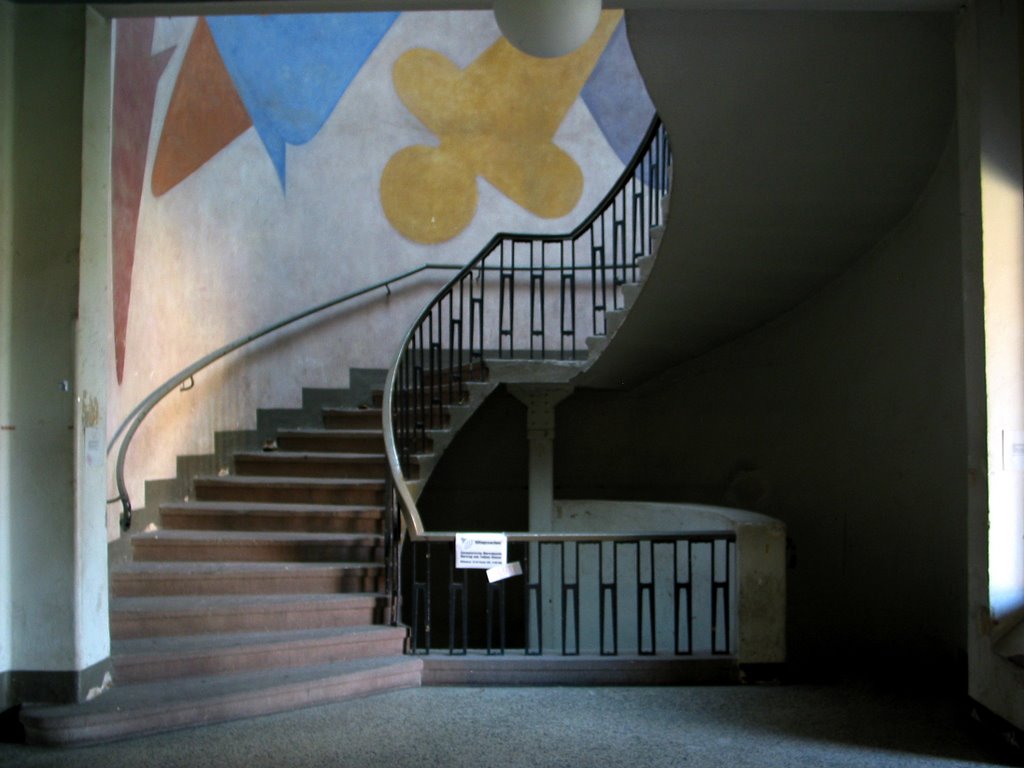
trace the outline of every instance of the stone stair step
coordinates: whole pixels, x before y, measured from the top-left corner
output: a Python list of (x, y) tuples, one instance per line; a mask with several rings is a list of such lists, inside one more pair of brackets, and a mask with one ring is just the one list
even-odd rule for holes
[(382, 422), (382, 412), (380, 408), (360, 408), (326, 407), (322, 410), (322, 420), (325, 427), (329, 429), (366, 429), (381, 428)]
[(234, 457), (234, 464), (237, 475), (251, 476), (384, 479), (387, 465), (384, 453), (336, 453), (278, 451), (237, 452)]
[(373, 562), (382, 558), (383, 535), (375, 534), (270, 532), (256, 531), (213, 531), (159, 530), (137, 534), (132, 539), (133, 557), (135, 561), (324, 562)]
[(383, 565), (379, 563), (304, 563), (240, 562), (134, 562), (115, 567), (111, 572), (111, 594), (115, 597), (134, 597), (188, 595), (335, 594), (341, 592), (383, 592), (385, 575)]
[(382, 595), (353, 593), (335, 595), (183, 596), (111, 598), (110, 616), (112, 640), (121, 640), (149, 637), (188, 636), (197, 634), (281, 631), (376, 624), (386, 603)]
[(351, 452), (384, 453), (384, 439), (382, 427), (378, 424), (376, 429), (306, 429), (280, 430), (275, 438), (278, 450), (317, 452)]
[(369, 504), (383, 506), (384, 481), (377, 479), (363, 480), (355, 479), (299, 478), (226, 475), (224, 476), (195, 478), (194, 484), (196, 499), (204, 501), (248, 501), (308, 504), (352, 505)]
[[(468, 401), (472, 395), (468, 384), (464, 383), (460, 386), (456, 384), (450, 386), (446, 384), (423, 388), (419, 392), (426, 402), (448, 405), (462, 404)], [(383, 401), (383, 390), (377, 390), (372, 393), (372, 401), (374, 406), (379, 408)]]
[(117, 687), (88, 703), (53, 707), (28, 707), (20, 714), (28, 743), (40, 745), (79, 745), (172, 729), (268, 714), (348, 699), (386, 691), (420, 686), (422, 661), (414, 657), (397, 656), (348, 661), (316, 666), (207, 677), (178, 681), (173, 685), (163, 682)]
[(222, 674), (234, 674), (264, 669), (318, 665), (378, 656), (396, 656), (402, 653), (407, 631), (404, 627), (378, 626), (351, 627), (277, 632), (242, 633), (165, 638), (150, 638), (116, 641), (111, 648), (115, 679), (119, 685)]
[(200, 502), (181, 502), (162, 505), (160, 509), (161, 522), (164, 529), (216, 530), (229, 531), (290, 531), (340, 533), (378, 533), (382, 529), (383, 507), (368, 505), (331, 505), (204, 501)]

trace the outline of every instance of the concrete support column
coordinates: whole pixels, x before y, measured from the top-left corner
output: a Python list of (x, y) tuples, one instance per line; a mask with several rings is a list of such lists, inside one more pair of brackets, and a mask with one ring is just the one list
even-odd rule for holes
[[(528, 480), (529, 532), (549, 532), (553, 530), (554, 506), (554, 464), (555, 406), (572, 392), (573, 387), (569, 385), (510, 385), (509, 392), (527, 406), (527, 433), (529, 449), (529, 475)], [(541, 551), (539, 545), (530, 544), (531, 573), (527, 577), (535, 581), (540, 567), (544, 575), (541, 616), (530, 616), (531, 626), (539, 619), (541, 623), (541, 644), (545, 651), (561, 650), (561, 636), (560, 605), (555, 599), (559, 592), (556, 572), (561, 564), (550, 546)], [(528, 638), (528, 643), (536, 642), (537, 636)]]
[(555, 407), (573, 391), (572, 385), (510, 385), (509, 392), (527, 406), (527, 433), (529, 448), (529, 531), (534, 532), (552, 531), (554, 490), (553, 485), (554, 469)]

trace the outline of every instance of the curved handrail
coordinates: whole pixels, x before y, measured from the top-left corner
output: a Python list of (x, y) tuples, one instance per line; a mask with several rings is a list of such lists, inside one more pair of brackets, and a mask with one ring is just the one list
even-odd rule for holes
[(125, 531), (131, 526), (132, 508), (124, 477), (124, 466), (128, 449), (136, 432), (153, 408), (169, 393), (194, 377), (199, 371), (236, 350), (287, 326), (313, 315), (382, 288), (390, 292), (390, 285), (404, 280), (428, 270), (456, 271), (462, 269), (461, 265), (426, 263), (417, 267), (307, 309), (271, 324), (237, 339), (207, 354), (179, 371), (154, 390), (131, 410), (114, 433), (108, 444), (106, 452), (108, 456), (121, 435), (125, 431), (117, 456), (115, 475), (118, 496), (108, 500), (108, 503), (122, 502), (121, 527)]
[[(534, 275), (553, 269), (562, 271), (563, 317), (561, 358), (565, 359), (565, 285), (567, 280), (575, 291), (576, 274), (590, 272), (595, 284), (600, 279), (601, 291), (605, 290), (607, 246), (606, 214), (611, 211), (613, 302), (617, 287), (622, 285), (615, 270), (636, 270), (636, 259), (643, 254), (636, 251), (638, 198), (641, 220), (647, 204), (647, 229), (643, 232), (641, 252), (650, 247), (650, 230), (661, 217), (660, 202), (670, 183), (671, 151), (661, 119), (655, 115), (640, 145), (616, 182), (593, 211), (569, 233), (544, 235), (501, 233), (495, 235), (474, 258), (453, 277), (422, 312), (405, 336), (387, 373), (382, 402), (383, 429), (391, 490), (388, 504), (397, 504), (410, 539), (428, 537), (405, 476), (405, 470), (396, 435), (396, 388), (400, 378), (422, 378), (422, 358), (427, 355), (434, 372), (435, 353), (441, 357), (440, 340), (436, 345), (433, 326), (429, 327), (430, 349), (423, 344), (424, 328), (442, 302), (449, 300), (449, 321), (454, 322), (453, 292), (469, 282), (470, 361), (477, 357), (483, 365), (483, 308), (479, 309), (479, 348), (474, 346), (474, 322), (478, 316), (475, 301), (482, 303), (485, 271), (499, 271), (503, 301), (506, 283), (510, 293), (514, 290), (515, 272), (529, 271), (531, 298), (530, 313), (534, 312)], [(633, 263), (628, 265), (625, 260), (627, 231), (625, 190), (631, 183), (633, 188)], [(592, 263), (579, 266), (576, 261), (575, 243), (589, 233), (591, 237)], [(530, 244), (530, 262), (528, 267), (515, 267), (515, 244)], [(547, 266), (544, 244), (561, 243), (560, 266)], [(419, 354), (421, 365), (417, 374), (402, 368), (411, 351)], [(484, 260), (500, 250), (501, 264), (497, 267), (483, 267)], [(460, 292), (458, 333), (463, 334), (464, 302)], [(541, 267), (535, 266), (533, 243), (541, 243)], [(512, 247), (511, 266), (506, 266), (504, 243)], [(637, 186), (659, 190), (645, 199)], [(473, 295), (475, 269), (479, 275), (479, 298)], [(565, 244), (571, 245), (571, 263), (565, 263)], [(598, 301), (594, 291), (594, 322), (596, 335)], [(595, 243), (594, 226), (601, 224), (600, 243)], [(608, 312), (606, 295), (602, 294), (601, 312)], [(574, 320), (571, 359), (576, 356)], [(423, 383), (419, 380), (419, 398), (422, 407)], [(411, 451), (403, 445), (402, 451), (409, 460)], [(507, 333), (512, 333), (511, 308)], [(624, 262), (618, 263), (620, 243)], [(571, 312), (577, 312), (573, 294)], [(499, 332), (499, 353), (501, 335), (507, 332), (503, 328)], [(530, 356), (535, 354), (531, 337)], [(510, 343), (508, 355), (513, 356), (514, 350)], [(546, 357), (543, 345), (540, 358)], [(541, 286), (541, 304), (545, 300)], [(423, 433), (423, 423), (416, 426)], [(444, 334), (438, 329), (437, 339)], [(449, 370), (455, 370), (450, 360)], [(543, 305), (540, 312), (543, 321)]]

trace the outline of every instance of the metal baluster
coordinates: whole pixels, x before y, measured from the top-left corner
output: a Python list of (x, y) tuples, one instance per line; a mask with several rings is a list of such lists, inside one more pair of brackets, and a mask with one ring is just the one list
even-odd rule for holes
[[(642, 541), (635, 542), (636, 556), (637, 608), (637, 655), (653, 655), (656, 651), (656, 638), (654, 579), (654, 560), (653, 541), (647, 541), (650, 567), (650, 577), (646, 582), (643, 578), (642, 557), (643, 550)], [(650, 626), (650, 650), (644, 650), (644, 636), (645, 602), (648, 607), (647, 616)]]
[[(580, 614), (579, 591), (580, 572), (579, 563), (579, 542), (574, 542), (574, 559), (573, 568), (574, 574), (572, 582), (567, 582), (566, 573), (566, 542), (559, 542), (562, 560), (561, 567), (562, 590), (561, 599), (562, 623), (562, 656), (571, 655), (576, 656), (580, 654)], [(572, 625), (574, 645), (574, 651), (569, 652), (567, 642), (567, 623), (569, 616), (569, 604), (570, 596), (572, 607)]]
[[(468, 570), (455, 568), (455, 542), (451, 541), (449, 545), (448, 611), (449, 615), (449, 655), (466, 655), (468, 651)], [(456, 612), (460, 613), (461, 623), (461, 652), (456, 652)], [(456, 570), (461, 570), (461, 582), (457, 581)]]
[[(604, 570), (605, 558), (605, 547), (603, 543), (599, 544), (599, 619), (601, 627), (600, 636), (600, 655), (617, 655), (618, 647), (617, 574), (618, 552), (616, 542), (610, 542), (610, 548), (612, 555), (612, 578), (610, 582), (605, 580)], [(611, 648), (609, 651), (606, 643), (606, 633), (607, 619), (610, 612), (611, 618)], [(606, 607), (606, 599), (610, 599), (610, 606)]]

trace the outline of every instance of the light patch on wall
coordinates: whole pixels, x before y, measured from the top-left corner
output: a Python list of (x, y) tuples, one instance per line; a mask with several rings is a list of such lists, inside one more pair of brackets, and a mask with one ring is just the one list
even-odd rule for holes
[(525, 210), (544, 218), (557, 218), (569, 214), (583, 193), (583, 174), (575, 160), (552, 141), (567, 112), (578, 97), (620, 20), (622, 11), (606, 11), (591, 39), (573, 54), (554, 59), (538, 59), (519, 52), (502, 37), (463, 70), (435, 50), (410, 49), (395, 62), (393, 73), (395, 90), (408, 109), (439, 138), (439, 146), (414, 145), (393, 154), (381, 176), (380, 197), (385, 214), (394, 228), (413, 242), (432, 244), (452, 239), (472, 221), (476, 207), (476, 180), (479, 175)]

